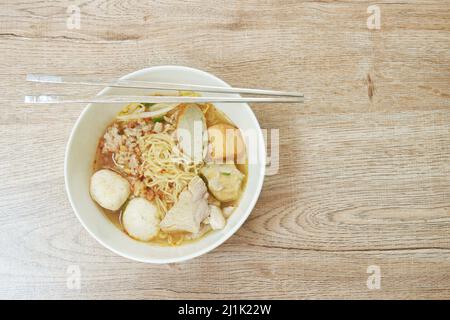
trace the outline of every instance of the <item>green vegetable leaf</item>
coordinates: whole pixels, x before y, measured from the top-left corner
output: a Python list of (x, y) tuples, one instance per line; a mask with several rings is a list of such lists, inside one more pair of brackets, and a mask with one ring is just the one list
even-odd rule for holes
[(222, 172), (222, 175), (229, 176), (232, 174), (227, 172)]
[(159, 117), (152, 118), (152, 121), (156, 123), (157, 122), (161, 122), (165, 119), (164, 118), (163, 116)]
[(142, 104), (146, 109), (154, 105), (156, 103), (142, 103)]

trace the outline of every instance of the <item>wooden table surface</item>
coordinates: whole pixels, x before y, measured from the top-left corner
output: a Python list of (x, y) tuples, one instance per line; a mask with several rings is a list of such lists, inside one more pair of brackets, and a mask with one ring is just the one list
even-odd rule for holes
[[(300, 299), (308, 298), (450, 298), (450, 0), (376, 1), (381, 15), (381, 29), (369, 30), (367, 24), (369, 2), (364, 1), (236, 0), (193, 1), (171, 0), (147, 1), (92, 0), (68, 1), (0, 0), (0, 77), (1, 85), (0, 142), (0, 298), (180, 298), (262, 298)], [(25, 82), (25, 74), (32, 72), (114, 78), (142, 68), (157, 65), (185, 65), (209, 71), (235, 86), (302, 90), (307, 97), (305, 105), (253, 105), (253, 109), (263, 128), (280, 130), (280, 172), (266, 177), (261, 196), (254, 211), (240, 230), (224, 244), (210, 253), (186, 263), (155, 266), (129, 261), (106, 250), (84, 230), (73, 213), (65, 193), (63, 171), (64, 150), (70, 131), (84, 106), (30, 106), (22, 103), (25, 93), (50, 91), (48, 87), (37, 87)], [(73, 3), (80, 9), (80, 29), (70, 29), (67, 23)], [(366, 286), (371, 266), (380, 267), (381, 287)], [(59, 87), (59, 93), (81, 93), (87, 90)], [(70, 279), (80, 271), (79, 289)]]

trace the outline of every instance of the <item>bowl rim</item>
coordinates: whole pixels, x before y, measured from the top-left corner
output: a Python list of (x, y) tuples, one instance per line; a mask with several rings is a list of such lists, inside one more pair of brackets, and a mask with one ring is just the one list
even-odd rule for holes
[[(64, 176), (65, 188), (72, 210), (83, 227), (97, 241), (106, 248), (118, 255), (131, 260), (145, 263), (160, 264), (174, 263), (186, 261), (200, 256), (213, 250), (228, 240), (246, 221), (253, 210), (260, 196), (265, 177), (266, 165), (266, 152), (264, 140), (261, 128), (259, 122), (250, 106), (246, 103), (244, 103), (248, 108), (253, 122), (257, 124), (257, 133), (259, 144), (263, 147), (259, 151), (261, 166), (259, 174), (259, 178), (255, 187), (255, 192), (248, 207), (244, 211), (241, 217), (235, 225), (226, 233), (222, 237), (201, 249), (192, 253), (178, 257), (172, 258), (140, 258), (119, 250), (108, 244), (95, 234), (93, 230), (84, 221), (78, 212), (74, 204), (69, 185), (68, 170), (68, 155), (72, 146), (76, 131), (87, 111), (91, 108), (93, 104), (89, 102), (83, 109), (72, 128), (65, 150), (64, 165)], [(227, 82), (208, 72), (189, 67), (173, 65), (161, 65), (141, 69), (127, 74), (118, 79), (129, 79), (151, 71), (172, 70), (183, 70), (208, 76), (214, 78), (225, 87), (231, 87)], [(105, 87), (96, 95), (101, 95), (111, 88)]]

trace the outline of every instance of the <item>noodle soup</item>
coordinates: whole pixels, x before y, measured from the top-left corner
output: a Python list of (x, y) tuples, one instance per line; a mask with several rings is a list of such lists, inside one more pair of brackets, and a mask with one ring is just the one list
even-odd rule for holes
[[(142, 104), (136, 103), (126, 106), (106, 129), (98, 144), (94, 165), (94, 174), (91, 179), (90, 192), (93, 199), (102, 208), (105, 215), (120, 229), (134, 239), (164, 245), (178, 245), (201, 238), (210, 232), (224, 228), (230, 215), (237, 206), (246, 184), (247, 176), (247, 156), (245, 146), (239, 130), (226, 116), (211, 104)], [(192, 93), (180, 93), (180, 95), (192, 95)]]

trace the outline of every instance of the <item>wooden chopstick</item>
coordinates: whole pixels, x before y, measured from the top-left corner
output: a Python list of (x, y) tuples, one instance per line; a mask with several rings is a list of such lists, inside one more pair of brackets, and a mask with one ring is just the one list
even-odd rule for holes
[(299, 103), (303, 102), (303, 97), (218, 97), (202, 97), (180, 96), (132, 96), (106, 95), (82, 97), (76, 96), (50, 95), (29, 95), (25, 97), (24, 102), (32, 104), (50, 104), (73, 103), (104, 103), (108, 104), (119, 103), (130, 103), (134, 102), (141, 103), (204, 103), (208, 102), (231, 103), (244, 102), (253, 103), (266, 103), (270, 102), (275, 103)]
[(146, 89), (167, 90), (195, 91), (200, 92), (231, 93), (265, 95), (278, 96), (299, 97), (303, 97), (303, 94), (296, 92), (258, 89), (244, 88), (234, 88), (188, 84), (143, 81), (137, 80), (124, 80), (120, 79), (112, 81), (86, 81), (80, 78), (64, 76), (37, 74), (28, 74), (26, 78), (27, 81), (44, 83), (63, 84), (109, 87), (130, 88)]

